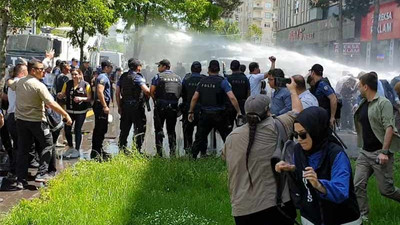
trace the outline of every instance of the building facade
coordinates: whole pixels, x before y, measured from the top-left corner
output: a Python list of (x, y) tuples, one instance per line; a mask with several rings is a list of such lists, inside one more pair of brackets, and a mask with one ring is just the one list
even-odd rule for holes
[(239, 28), (243, 39), (247, 35), (249, 31), (249, 27), (254, 24), (262, 30), (262, 34), (260, 39), (253, 39), (254, 42), (260, 44), (270, 46), (274, 45), (275, 41), (274, 22), (276, 20), (276, 16), (274, 4), (276, 4), (277, 0), (243, 0), (242, 5), (237, 9), (233, 15), (234, 20), (238, 22)]

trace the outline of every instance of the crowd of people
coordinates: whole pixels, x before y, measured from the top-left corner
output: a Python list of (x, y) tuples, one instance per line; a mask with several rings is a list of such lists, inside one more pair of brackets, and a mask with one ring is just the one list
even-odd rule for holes
[[(157, 63), (157, 73), (149, 79), (150, 68), (143, 69), (142, 61), (133, 58), (128, 61), (128, 69), (125, 73), (119, 68), (114, 69), (111, 61), (103, 61), (100, 68), (92, 69), (86, 60), (79, 66), (77, 60), (56, 62), (54, 67), (47, 62), (34, 59), (28, 62), (19, 60), (6, 80), (5, 91), (2, 97), (6, 111), (0, 114), (1, 136), (2, 142), (10, 157), (10, 171), (7, 178), (15, 182), (14, 189), (24, 189), (27, 185), (28, 168), (32, 166), (39, 167), (35, 181), (46, 182), (56, 174), (56, 155), (55, 148), (60, 132), (64, 128), (67, 147), (62, 157), (108, 160), (110, 156), (103, 148), (103, 143), (110, 119), (110, 104), (113, 100), (115, 85), (115, 104), (121, 117), (120, 124), (119, 146), (122, 152), (129, 153), (128, 137), (133, 124), (134, 147), (141, 154), (147, 127), (145, 110), (151, 110), (149, 100), (153, 99), (153, 114), (157, 155), (163, 158), (164, 123), (166, 128), (171, 157), (178, 157), (175, 130), (177, 119), (181, 114), (185, 151), (195, 160), (201, 157), (207, 157), (208, 136), (213, 129), (219, 133), (224, 143), (222, 157), (227, 163), (232, 210), (236, 224), (295, 224), (296, 208), (300, 210), (302, 224), (360, 224), (368, 219), (367, 182), (374, 173), (381, 195), (400, 202), (400, 191), (393, 184), (394, 151), (399, 149), (400, 141), (397, 131), (400, 119), (399, 109), (400, 75), (391, 81), (379, 80), (376, 72), (360, 73), (358, 77), (348, 75), (340, 88), (333, 89), (330, 82), (324, 75), (324, 67), (318, 64), (313, 65), (306, 76), (298, 75), (287, 77), (282, 69), (276, 67), (276, 58), (272, 56), (270, 69), (262, 74), (258, 62), (248, 64), (249, 74), (245, 75), (247, 66), (234, 59), (230, 64), (231, 75), (226, 73), (217, 60), (210, 60), (207, 69), (207, 75), (202, 74), (202, 64), (196, 61), (191, 64), (190, 73), (186, 74), (182, 64), (178, 63), (179, 74), (174, 72), (169, 60), (163, 59)], [(360, 152), (356, 164), (354, 178), (344, 144), (335, 132), (338, 128), (351, 130), (357, 135)], [(91, 107), (94, 113), (94, 126), (91, 149), (82, 149), (82, 127), (85, 122), (87, 112)]]

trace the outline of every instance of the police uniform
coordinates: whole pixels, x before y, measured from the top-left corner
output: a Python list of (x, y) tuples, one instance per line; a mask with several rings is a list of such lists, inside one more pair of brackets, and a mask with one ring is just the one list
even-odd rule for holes
[(136, 146), (139, 151), (141, 147), (144, 140), (144, 136), (146, 129), (146, 120), (144, 104), (145, 102), (145, 97), (143, 92), (141, 88), (142, 85), (146, 85), (146, 81), (142, 75), (131, 70), (128, 72), (123, 73), (117, 83), (117, 86), (120, 87), (122, 99), (121, 100), (121, 113), (120, 128), (121, 130), (119, 140), (119, 147), (124, 149), (127, 145), (127, 138), (129, 134), (132, 124), (134, 125), (134, 133), (136, 140)]
[[(244, 105), (246, 100), (247, 100), (248, 94), (250, 90), (250, 84), (248, 79), (245, 74), (241, 73), (234, 73), (231, 75), (227, 77), (227, 79), (230, 84), (232, 88), (232, 91), (237, 99), (242, 115), (245, 115)], [(229, 100), (228, 98), (227, 101), (227, 111), (226, 109), (230, 131), (232, 131), (236, 117), (237, 113), (235, 109)]]
[(156, 135), (156, 146), (158, 155), (162, 156), (162, 150), (164, 134), (163, 133), (164, 122), (166, 122), (167, 128), (168, 138), (170, 150), (170, 155), (175, 154), (176, 142), (176, 137), (175, 126), (177, 121), (178, 101), (181, 95), (182, 85), (181, 78), (170, 70), (167, 70), (155, 76), (152, 81), (152, 85), (156, 86), (156, 90), (154, 99), (155, 103), (154, 112), (154, 123)]
[[(93, 110), (95, 118), (95, 124), (93, 132), (92, 141), (92, 149), (96, 151), (96, 152), (92, 152), (92, 156), (95, 156), (97, 151), (97, 153), (104, 155), (102, 147), (104, 139), (108, 129), (108, 114), (104, 114), (103, 107), (97, 95), (97, 91), (94, 92), (94, 97)], [(95, 84), (96, 90), (99, 85), (103, 85), (104, 89), (103, 94), (108, 107), (111, 99), (110, 88), (111, 90), (110, 82), (106, 73), (102, 73), (95, 79)]]
[(328, 115), (331, 115), (330, 103), (330, 99), (327, 97), (331, 95), (331, 94), (335, 94), (335, 92), (331, 86), (325, 81), (321, 79), (315, 84), (315, 88), (311, 89), (311, 93), (317, 98), (320, 108), (321, 107), (328, 111)]
[(191, 123), (188, 119), (188, 112), (190, 108), (191, 100), (194, 94), (201, 79), (205, 78), (206, 76), (199, 73), (188, 73), (182, 82), (182, 86), (183, 112), (183, 121), (184, 145), (184, 149), (188, 150), (192, 147), (193, 139), (193, 135), (194, 127), (198, 125), (201, 107), (199, 103), (196, 104), (194, 111), (194, 119)]
[(198, 129), (195, 136), (195, 140), (192, 151), (193, 153), (193, 157), (197, 158), (198, 153), (201, 152), (202, 156), (206, 154), (207, 146), (207, 137), (210, 132), (213, 128), (219, 131), (220, 135), (224, 142), (226, 137), (229, 133), (229, 128), (227, 123), (227, 119), (224, 112), (226, 108), (225, 105), (226, 93), (233, 91), (228, 81), (223, 77), (215, 75), (211, 75), (202, 79), (198, 85), (196, 90), (199, 94), (199, 102), (201, 106), (201, 112), (199, 121), (198, 125)]

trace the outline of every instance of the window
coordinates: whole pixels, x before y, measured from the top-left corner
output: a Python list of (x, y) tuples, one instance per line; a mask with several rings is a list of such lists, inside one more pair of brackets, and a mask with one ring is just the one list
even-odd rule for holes
[(264, 28), (270, 28), (271, 24), (270, 26), (270, 23), (265, 23), (264, 26)]
[(270, 3), (266, 3), (265, 5), (266, 9), (268, 9), (272, 8), (272, 4)]
[(272, 19), (272, 13), (266, 12), (265, 14), (265, 18), (268, 19)]

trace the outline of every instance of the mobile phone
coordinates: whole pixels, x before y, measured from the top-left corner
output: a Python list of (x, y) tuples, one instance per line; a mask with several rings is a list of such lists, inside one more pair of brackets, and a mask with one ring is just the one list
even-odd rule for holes
[(275, 80), (275, 86), (280, 87), (286, 87), (286, 84), (290, 84), (291, 83), (291, 79), (290, 78), (286, 78), (276, 77)]

